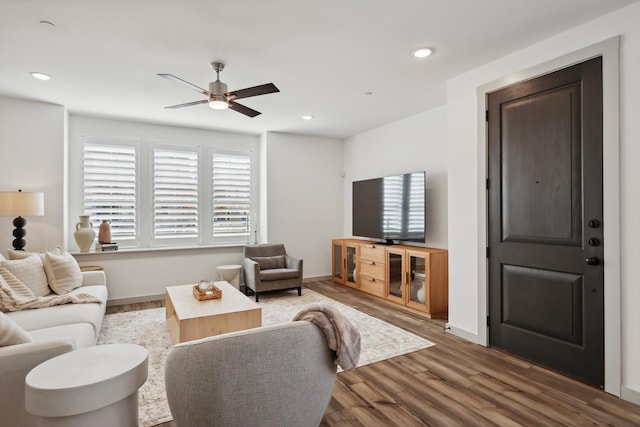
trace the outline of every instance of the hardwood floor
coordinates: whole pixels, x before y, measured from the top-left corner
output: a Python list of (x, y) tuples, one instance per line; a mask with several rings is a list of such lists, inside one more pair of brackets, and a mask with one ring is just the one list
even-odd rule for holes
[[(575, 426), (582, 425), (619, 426), (640, 426), (640, 407), (619, 399), (602, 391), (498, 350), (475, 345), (445, 332), (445, 321), (426, 319), (400, 309), (377, 298), (326, 281), (307, 283), (306, 287), (366, 313), (396, 325), (434, 342), (437, 346), (338, 374), (331, 401), (321, 426), (492, 426)], [(161, 427), (175, 427), (175, 423), (164, 423)]]

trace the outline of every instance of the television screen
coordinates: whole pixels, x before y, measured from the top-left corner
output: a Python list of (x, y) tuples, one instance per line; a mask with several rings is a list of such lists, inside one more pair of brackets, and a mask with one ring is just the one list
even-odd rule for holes
[(354, 181), (352, 189), (353, 205), (352, 227), (354, 236), (386, 240), (389, 243), (400, 241), (425, 242), (426, 196), (426, 172), (416, 172), (405, 174), (358, 181)]

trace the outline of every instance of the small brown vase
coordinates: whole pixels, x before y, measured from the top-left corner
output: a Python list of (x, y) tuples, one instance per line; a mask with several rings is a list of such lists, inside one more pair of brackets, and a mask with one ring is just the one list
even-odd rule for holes
[(98, 240), (100, 244), (104, 244), (111, 243), (111, 232), (110, 221), (108, 220), (103, 220), (99, 227), (99, 231)]

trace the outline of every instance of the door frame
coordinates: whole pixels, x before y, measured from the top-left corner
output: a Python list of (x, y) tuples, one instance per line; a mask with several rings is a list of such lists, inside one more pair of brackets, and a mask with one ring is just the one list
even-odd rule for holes
[[(488, 131), (485, 116), (487, 108), (487, 94), (510, 85), (541, 76), (602, 55), (603, 79), (603, 199), (604, 265), (604, 301), (605, 391), (619, 397), (621, 393), (621, 300), (620, 205), (619, 110), (619, 37), (612, 38), (488, 83), (477, 88), (477, 112), (478, 174), (478, 243), (478, 325), (486, 325), (489, 312), (488, 305), (488, 264), (486, 256), (486, 248), (488, 244), (488, 192), (484, 189), (488, 171)], [(478, 344), (489, 346), (488, 327), (479, 327)]]

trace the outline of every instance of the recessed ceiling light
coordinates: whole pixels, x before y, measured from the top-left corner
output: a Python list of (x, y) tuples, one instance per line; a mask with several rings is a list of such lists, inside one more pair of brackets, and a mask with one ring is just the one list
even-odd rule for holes
[(303, 114), (302, 119), (307, 120), (311, 120), (315, 117), (312, 115), (304, 115)]
[(30, 75), (35, 78), (39, 80), (50, 80), (51, 78), (50, 76), (44, 73), (38, 72), (30, 72)]
[(422, 47), (424, 48), (420, 48), (412, 50), (411, 55), (416, 58), (425, 58), (433, 54), (435, 49), (427, 47)]

